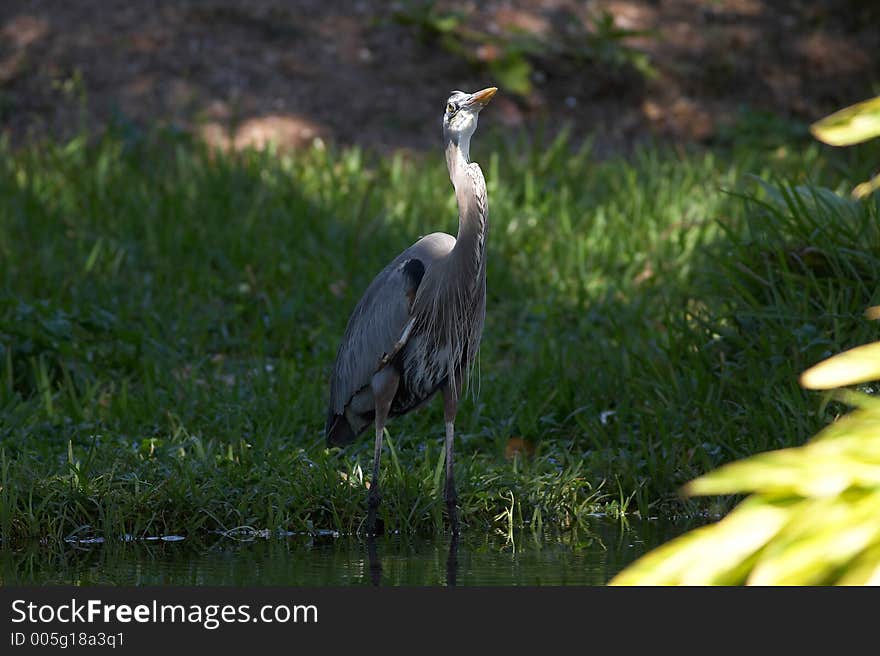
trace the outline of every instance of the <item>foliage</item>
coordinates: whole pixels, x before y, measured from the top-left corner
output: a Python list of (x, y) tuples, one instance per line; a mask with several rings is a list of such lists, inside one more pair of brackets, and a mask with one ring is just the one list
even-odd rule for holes
[[(829, 144), (837, 146), (853, 145), (880, 136), (880, 96), (872, 99), (847, 107), (815, 123), (811, 128), (814, 135), (819, 139)], [(853, 190), (853, 197), (862, 198), (880, 189), (880, 173), (868, 181), (857, 185)]]
[[(0, 527), (4, 542), (31, 537), (59, 539), (78, 529), (100, 534), (185, 533), (236, 527), (356, 530), (364, 516), (364, 476), (372, 457), (369, 437), (342, 451), (326, 450), (322, 436), (328, 371), (350, 310), (377, 269), (428, 230), (454, 231), (457, 214), (441, 156), (373, 158), (356, 149), (219, 154), (178, 135), (112, 131), (96, 141), (40, 144), (0, 156), (0, 487)], [(871, 333), (859, 315), (875, 294), (880, 271), (877, 205), (832, 203), (823, 192), (794, 182), (864, 170), (863, 154), (828, 160), (809, 148), (806, 158), (766, 160), (764, 150), (676, 154), (648, 146), (631, 157), (600, 162), (562, 137), (552, 141), (501, 140), (484, 133), (472, 153), (486, 171), (491, 207), (489, 309), (478, 373), (459, 415), (456, 465), (463, 520), (474, 529), (576, 525), (595, 511), (653, 513), (720, 509), (717, 503), (683, 505), (673, 492), (693, 475), (743, 455), (798, 443), (834, 414), (834, 406), (819, 412), (792, 380), (792, 372)], [(383, 469), (383, 517), (387, 528), (422, 532), (440, 529), (443, 505), (437, 491), (443, 413), (435, 404), (394, 422)], [(506, 460), (503, 454), (511, 436), (534, 442), (535, 456)], [(749, 173), (786, 176), (793, 184), (757, 190)]]
[[(697, 529), (652, 551), (614, 578), (611, 584), (880, 584), (880, 524), (876, 521), (880, 507), (880, 403), (868, 394), (851, 392), (836, 395), (857, 409), (831, 425), (805, 446), (763, 453), (724, 466), (689, 483), (683, 490), (688, 495), (751, 494), (718, 524)], [(807, 370), (799, 379), (806, 388), (828, 389), (880, 380), (880, 341), (843, 352)], [(880, 135), (880, 97), (840, 111), (811, 126), (817, 138), (835, 145), (850, 145)], [(867, 204), (855, 204), (825, 190), (796, 189), (818, 230), (822, 230), (829, 208), (836, 208), (834, 214), (858, 214)], [(880, 308), (872, 307), (867, 316), (877, 318)], [(878, 185), (880, 177), (859, 187)], [(846, 272), (837, 270), (833, 275), (842, 277)], [(824, 312), (834, 311), (823, 303)], [(876, 233), (876, 225), (865, 227)], [(855, 197), (867, 195), (856, 190)]]
[[(858, 409), (831, 425), (805, 446), (765, 453), (725, 466), (686, 485), (685, 493), (702, 495), (750, 493), (749, 497), (717, 524), (697, 529), (654, 550), (613, 579), (612, 584), (880, 584), (880, 525), (876, 522), (880, 501), (880, 402), (868, 395), (851, 393), (842, 396)], [(855, 383), (866, 378), (862, 356), (866, 353), (873, 358), (871, 379), (880, 379), (880, 342), (833, 357), (806, 372), (803, 379), (808, 387)], [(854, 360), (861, 371), (849, 377), (841, 375)]]
[(829, 116), (815, 123), (811, 128), (812, 132), (819, 139), (834, 146), (845, 146), (863, 142), (880, 135), (880, 96), (840, 110)]
[(586, 26), (574, 16), (570, 17), (568, 31), (547, 36), (535, 35), (513, 30), (496, 34), (466, 26), (467, 14), (459, 10), (442, 10), (435, 0), (414, 0), (403, 4), (394, 12), (394, 20), (400, 24), (413, 27), (424, 42), (439, 45), (449, 52), (469, 62), (472, 66), (489, 70), (494, 80), (508, 92), (524, 96), (531, 92), (535, 64), (539, 62), (555, 62), (555, 67), (567, 61), (579, 67), (586, 63), (594, 63), (615, 70), (631, 67), (645, 77), (652, 78), (657, 74), (646, 53), (626, 45), (626, 39), (642, 36), (653, 36), (653, 32), (627, 29), (617, 26), (613, 14), (607, 11), (590, 16)]

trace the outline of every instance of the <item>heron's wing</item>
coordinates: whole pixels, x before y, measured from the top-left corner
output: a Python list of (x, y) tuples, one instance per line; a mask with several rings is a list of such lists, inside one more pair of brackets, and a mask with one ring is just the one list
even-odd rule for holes
[(403, 252), (376, 276), (353, 311), (338, 351), (330, 383), (330, 401), (326, 429), (328, 442), (337, 445), (349, 443), (368, 425), (373, 411), (371, 394), (362, 393), (369, 385), (374, 374), (383, 366), (383, 356), (390, 355), (399, 341), (405, 341), (405, 332), (412, 316), (412, 309), (417, 290), (424, 286), (423, 279), (430, 270), (452, 250), (456, 242), (455, 238), (447, 234), (437, 232), (423, 237)]
[(410, 319), (412, 303), (425, 270), (424, 263), (416, 257), (409, 257), (406, 252), (396, 259), (374, 279), (357, 305), (350, 318), (337, 355), (331, 382), (329, 417), (343, 414), (346, 406), (354, 395), (370, 383), (373, 376), (383, 365), (382, 358), (391, 353), (402, 336)]

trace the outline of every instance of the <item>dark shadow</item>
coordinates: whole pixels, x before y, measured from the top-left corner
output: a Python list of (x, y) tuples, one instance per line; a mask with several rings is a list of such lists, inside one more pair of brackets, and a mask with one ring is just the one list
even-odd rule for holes
[(382, 565), (378, 553), (376, 542), (376, 537), (373, 535), (369, 535), (367, 541), (367, 545), (369, 568), (370, 580), (372, 585), (377, 587), (380, 585), (382, 576)]
[(446, 579), (447, 587), (455, 587), (457, 583), (457, 576), (459, 564), (458, 559), (459, 533), (456, 530), (451, 533), (449, 549), (446, 564)]
[[(493, 83), (502, 88), (493, 119), (511, 128), (527, 126), (536, 119), (574, 123), (576, 134), (588, 134), (602, 123), (611, 126), (599, 136), (622, 145), (654, 131), (679, 139), (710, 136), (716, 114), (746, 102), (762, 109), (812, 117), (867, 95), (865, 81), (877, 67), (876, 5), (865, 1), (798, 3), (789, 2), (711, 3), (683, 0), (659, 10), (653, 0), (620, 1), (608, 16), (571, 2), (568, 9), (540, 8), (523, 0), (469, 8), (463, 3), (379, 3), (353, 14), (347, 3), (320, 3), (306, 11), (291, 2), (271, 7), (239, 0), (208, 7), (181, 5), (156, 13), (149, 2), (131, 2), (124, 12), (94, 12), (95, 2), (58, 3), (38, 14), (24, 10), (25, 3), (2, 3), (0, 29), (5, 36), (0, 53), (0, 84), (5, 92), (0, 112), (10, 136), (20, 141), (33, 131), (72, 134), (82, 125), (99, 129), (117, 114), (140, 126), (157, 120), (184, 125), (235, 148), (275, 141), (284, 146), (308, 145), (316, 137), (378, 149), (436, 149), (440, 116), (447, 93), (455, 88), (474, 89)], [(491, 22), (499, 27), (497, 35), (482, 31)], [(50, 71), (72, 71), (57, 81)]]
[[(367, 539), (367, 548), (369, 581), (372, 586), (377, 587), (381, 585), (383, 574), (383, 568), (380, 556), (376, 537), (371, 535)], [(458, 552), (460, 537), (457, 531), (451, 533), (449, 548), (446, 561), (446, 583), (447, 587), (455, 587), (457, 584), (457, 576), (459, 567)]]

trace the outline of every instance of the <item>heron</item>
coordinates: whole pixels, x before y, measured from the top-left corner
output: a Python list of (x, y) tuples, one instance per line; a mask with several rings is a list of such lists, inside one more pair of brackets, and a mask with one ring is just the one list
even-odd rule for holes
[(459, 222), (457, 237), (441, 232), (427, 234), (397, 256), (373, 279), (351, 314), (337, 354), (330, 382), (330, 398), (325, 435), (330, 446), (347, 446), (372, 424), (375, 430), (373, 469), (368, 495), (367, 532), (373, 536), (376, 531), (376, 514), (380, 504), (379, 475), (384, 432), (387, 419), (405, 414), (427, 403), (438, 391), (442, 394), (445, 426), (445, 501), (452, 533), (458, 534), (457, 501), (453, 470), (454, 426), (463, 384), (478, 351), (485, 319), (486, 299), (486, 244), (488, 232), (488, 202), (485, 180), (479, 165), (469, 159), (470, 140), (476, 130), (479, 114), (497, 92), (494, 86), (472, 93), (453, 91), (447, 101), (442, 123), (446, 163), (458, 206)]

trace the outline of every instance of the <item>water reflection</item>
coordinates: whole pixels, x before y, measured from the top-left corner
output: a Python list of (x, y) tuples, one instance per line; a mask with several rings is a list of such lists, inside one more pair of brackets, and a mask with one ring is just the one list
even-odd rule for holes
[(234, 585), (326, 586), (355, 585), (412, 586), (499, 585), (602, 585), (627, 564), (649, 549), (702, 522), (637, 521), (627, 524), (599, 519), (586, 530), (576, 530), (557, 535), (536, 536), (526, 531), (515, 535), (512, 540), (500, 535), (443, 535), (431, 538), (396, 535), (383, 536), (364, 542), (353, 536), (298, 536), (242, 541), (216, 535), (200, 541), (191, 536), (182, 542), (130, 542), (107, 540), (102, 544), (0, 551), (0, 584)]
[[(460, 536), (459, 532), (454, 532), (448, 537), (449, 543), (448, 554), (446, 560), (446, 583), (447, 587), (453, 587), (456, 585), (458, 565), (458, 551)], [(369, 562), (370, 580), (373, 586), (379, 586), (382, 581), (382, 573), (383, 571), (375, 536), (368, 537), (367, 549)]]
[(368, 553), (370, 577), (371, 582), (374, 587), (380, 585), (382, 576), (382, 569), (381, 560), (379, 559), (376, 541), (376, 536), (370, 535), (368, 539)]
[(446, 582), (448, 587), (454, 587), (456, 584), (456, 578), (458, 567), (458, 548), (460, 535), (457, 531), (452, 533), (450, 540), (449, 552), (447, 557), (446, 568), (447, 575)]

